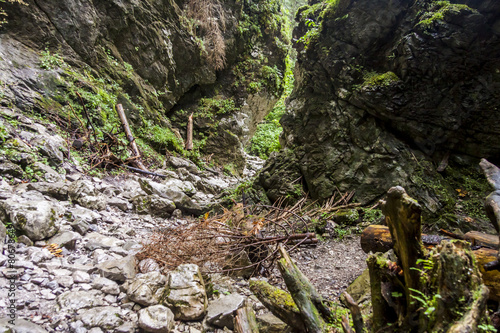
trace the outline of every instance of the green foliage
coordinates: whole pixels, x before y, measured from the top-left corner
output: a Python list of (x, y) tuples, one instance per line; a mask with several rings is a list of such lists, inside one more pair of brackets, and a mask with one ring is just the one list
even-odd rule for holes
[(435, 312), (438, 300), (442, 298), (440, 294), (433, 294), (432, 298), (420, 291), (412, 288), (408, 289), (414, 293), (410, 294), (411, 298), (419, 302), (424, 310), (424, 315), (433, 320), (432, 318), (435, 316)]
[(497, 332), (497, 330), (494, 325), (488, 324), (480, 324), (482, 325), (478, 325), (478, 330), (479, 328), (480, 332)]
[(378, 224), (384, 217), (384, 215), (380, 209), (378, 209), (372, 208), (374, 209), (366, 208), (360, 208), (363, 212), (363, 221), (368, 223), (371, 224)]
[(5, 126), (2, 124), (4, 123), (0, 123), (0, 143), (4, 143), (9, 136), (9, 133)]
[(364, 75), (364, 82), (362, 83), (362, 87), (369, 87), (388, 86), (401, 80), (399, 78), (395, 73), (388, 71), (390, 72), (382, 73), (384, 74), (379, 74), (375, 72), (369, 72)]
[[(89, 128), (100, 142), (106, 142), (112, 137), (117, 141), (110, 146), (113, 154), (123, 160), (129, 158), (128, 142), (122, 129), (121, 123), (117, 114), (115, 107), (119, 100), (124, 101), (139, 116), (141, 127), (135, 129), (136, 139), (141, 149), (147, 153), (144, 158), (150, 163), (162, 163), (163, 157), (158, 152), (167, 149), (183, 151), (179, 141), (169, 128), (159, 126), (151, 119), (144, 116), (145, 111), (143, 106), (133, 102), (118, 83), (118, 82), (103, 74), (99, 75), (90, 68), (77, 69), (67, 64), (61, 55), (46, 50), (41, 52), (40, 63), (41, 68), (52, 70), (58, 68), (63, 71), (62, 79), (57, 86), (65, 87), (55, 92), (51, 98), (41, 98), (39, 107), (50, 112), (46, 115), (70, 120), (72, 130), (79, 129), (84, 123), (87, 127), (87, 114), (93, 127)], [(102, 49), (107, 64), (106, 71), (122, 73), (128, 77), (133, 76), (133, 68), (129, 63), (119, 61), (112, 56), (110, 51)], [(152, 149), (151, 144), (159, 150)], [(160, 94), (153, 92), (156, 97)], [(130, 130), (135, 131), (132, 125)]]
[(40, 67), (43, 69), (51, 70), (56, 68), (60, 68), (67, 67), (67, 66), (63, 58), (63, 57), (56, 53), (55, 54), (51, 53), (48, 49), (45, 49), (45, 51), (42, 51), (40, 60), (41, 62)]
[(282, 131), (282, 129), (278, 121), (274, 120), (274, 121), (263, 123), (258, 125), (255, 133), (251, 140), (251, 145), (250, 152), (253, 154), (258, 156), (263, 159), (267, 159), (272, 152), (281, 150), (281, 146), (279, 142), (279, 136)]
[[(144, 119), (143, 125), (138, 131), (139, 136), (144, 139), (153, 144), (158, 151), (170, 150), (174, 150), (180, 153), (183, 149), (181, 140), (177, 138), (170, 128), (160, 126), (156, 124), (149, 120)], [(141, 147), (147, 149), (145, 142), (141, 140)]]
[(476, 9), (472, 9), (468, 6), (463, 4), (452, 4), (448, 1), (435, 1), (430, 3), (430, 7), (427, 12), (422, 15), (420, 20), (417, 25), (427, 29), (431, 28), (436, 22), (442, 21), (446, 21), (447, 16), (454, 15), (458, 14), (463, 11), (468, 11), (472, 13), (477, 13)]
[(224, 98), (202, 98), (199, 103), (198, 112), (197, 110), (197, 115), (212, 119), (217, 115), (222, 115), (231, 113), (240, 110), (236, 106), (233, 98), (226, 99)]
[[(282, 128), (279, 122), (282, 116), (286, 111), (285, 100), (290, 94), (293, 88), (294, 78), (292, 70), (294, 62), (288, 56), (287, 61), (287, 68), (284, 80), (285, 89), (280, 99), (276, 104), (272, 111), (267, 115), (262, 123), (257, 125), (257, 128), (255, 133), (251, 140), (249, 151), (250, 153), (258, 156), (263, 159), (267, 159), (272, 152), (281, 150), (281, 146), (279, 141), (279, 137), (282, 132)], [(273, 69), (267, 66), (264, 67), (268, 67), (271, 72)]]

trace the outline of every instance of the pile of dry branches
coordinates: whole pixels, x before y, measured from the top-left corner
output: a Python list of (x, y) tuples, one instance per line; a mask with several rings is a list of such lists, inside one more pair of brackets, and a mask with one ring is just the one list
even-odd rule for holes
[(353, 197), (351, 193), (346, 193), (336, 201), (334, 197), (322, 206), (315, 203), (307, 203), (307, 196), (291, 207), (281, 207), (283, 200), (280, 200), (272, 206), (258, 205), (251, 207), (245, 207), (240, 202), (231, 209), (223, 209), (223, 213), (210, 217), (208, 213), (199, 221), (186, 226), (169, 228), (153, 233), (142, 252), (138, 255), (138, 259), (152, 258), (166, 269), (173, 269), (183, 263), (197, 263), (204, 272), (221, 272), (250, 271), (249, 275), (265, 275), (270, 272), (278, 257), (278, 245), (283, 244), (289, 253), (302, 245), (312, 245), (318, 242), (315, 235), (311, 221), (319, 219), (327, 219), (339, 209), (353, 207), (357, 204), (349, 204), (348, 200)]

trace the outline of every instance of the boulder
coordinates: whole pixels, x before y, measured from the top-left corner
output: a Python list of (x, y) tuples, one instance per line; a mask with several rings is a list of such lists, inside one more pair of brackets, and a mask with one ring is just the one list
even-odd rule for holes
[(49, 161), (54, 165), (58, 165), (62, 163), (64, 158), (62, 151), (66, 149), (66, 144), (65, 140), (58, 135), (50, 136), (45, 135), (41, 136), (38, 136), (30, 142), (33, 146), (38, 147), (40, 153), (48, 157)]
[(114, 281), (106, 278), (104, 277), (99, 277), (95, 279), (94, 278), (93, 285), (92, 283), (93, 288), (101, 291), (106, 294), (114, 295), (118, 295), (120, 292), (120, 288), (118, 284)]
[(123, 282), (127, 279), (134, 278), (136, 274), (136, 261), (135, 256), (128, 256), (122, 259), (105, 261), (97, 266), (98, 270), (102, 276), (118, 282)]
[(0, 202), (0, 207), (5, 213), (7, 221), (12, 222), (14, 228), (25, 234), (33, 241), (45, 239), (54, 235), (59, 229), (63, 209), (59, 204), (45, 200), (36, 195), (30, 196), (31, 191), (26, 193), (21, 197), (15, 195), (4, 201)]
[(141, 273), (147, 273), (160, 270), (160, 266), (159, 265), (154, 259), (150, 258), (146, 258), (146, 259), (141, 260), (138, 265), (138, 268)]
[(60, 310), (62, 311), (73, 312), (85, 308), (91, 308), (104, 305), (104, 296), (102, 292), (95, 290), (88, 291), (69, 291), (62, 294), (58, 296), (56, 300)]
[(71, 221), (83, 221), (90, 224), (94, 224), (98, 222), (97, 221), (101, 216), (101, 215), (91, 210), (81, 207), (77, 206), (77, 207), (69, 209), (66, 213), (66, 215), (70, 220)]
[(144, 274), (139, 274), (128, 284), (127, 295), (129, 299), (143, 306), (149, 306), (161, 303), (167, 286), (167, 277), (157, 272), (152, 272)]
[(146, 332), (157, 333), (169, 333), (173, 329), (174, 323), (174, 315), (170, 309), (162, 305), (155, 305), (139, 310), (139, 327)]
[(135, 211), (139, 214), (149, 214), (154, 216), (166, 218), (170, 217), (170, 214), (174, 211), (176, 207), (173, 201), (159, 196), (154, 194), (150, 195), (141, 195), (135, 196), (132, 200)]
[(174, 271), (170, 272), (168, 282), (168, 289), (165, 302), (175, 315), (176, 320), (197, 320), (203, 317), (206, 311), (207, 305), (207, 297), (203, 279), (198, 266), (194, 264), (184, 264), (177, 267)]
[(183, 168), (187, 169), (190, 173), (196, 174), (200, 173), (197, 167), (192, 161), (185, 159), (173, 156), (169, 156), (167, 163), (172, 167), (176, 169)]
[(236, 311), (244, 305), (245, 298), (238, 294), (234, 293), (229, 295), (222, 297), (210, 303), (207, 310), (207, 314), (206, 319), (208, 324), (218, 327), (222, 328), (226, 327), (230, 329), (234, 329), (234, 318)]
[(64, 181), (64, 177), (56, 171), (49, 166), (43, 163), (39, 162), (34, 162), (31, 166), (36, 178), (39, 180), (43, 181), (56, 183)]
[(34, 190), (46, 195), (50, 196), (59, 200), (68, 200), (68, 184), (61, 182), (37, 182), (33, 183), (28, 183), (28, 190)]
[(169, 199), (175, 203), (175, 207), (181, 210), (186, 213), (198, 215), (202, 214), (202, 209), (199, 204), (190, 199), (188, 195), (184, 191), (184, 190), (189, 192), (187, 193), (191, 193), (191, 188), (195, 188), (192, 184), (184, 186), (184, 183), (174, 179), (170, 179), (169, 181), (172, 186), (159, 183), (145, 179), (140, 179), (139, 182), (141, 187), (148, 195), (155, 194), (163, 198)]
[(95, 188), (91, 181), (84, 179), (79, 179), (70, 184), (68, 188), (68, 193), (71, 200), (87, 208), (94, 210), (104, 210), (106, 207), (106, 197), (99, 193)]
[(1, 161), (0, 164), (0, 174), (3, 175), (9, 175), (15, 177), (22, 177), (23, 175), (23, 171), (21, 167), (16, 164), (15, 164), (10, 161)]
[(8, 322), (12, 319), (8, 318), (0, 318), (0, 331), (7, 333), (47, 333), (47, 331), (40, 326), (29, 321), (21, 318), (15, 318), (15, 326)]
[(116, 207), (124, 212), (128, 211), (131, 207), (130, 203), (127, 201), (123, 199), (115, 197), (114, 197), (107, 199), (107, 204), (112, 207)]
[(93, 327), (97, 327), (101, 328), (105, 330), (112, 330), (117, 327), (123, 324), (125, 315), (124, 317), (123, 311), (120, 307), (110, 306), (102, 306), (89, 309), (81, 309), (78, 313), (77, 319), (82, 321), (86, 327), (92, 328)]

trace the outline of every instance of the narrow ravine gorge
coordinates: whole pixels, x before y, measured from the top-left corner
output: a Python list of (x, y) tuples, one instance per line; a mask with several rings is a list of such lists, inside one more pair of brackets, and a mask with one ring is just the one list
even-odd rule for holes
[(500, 2), (489, 0), (309, 0), (107, 0), (0, 0), (0, 269), (0, 331), (16, 333), (61, 332), (81, 333), (138, 332), (214, 333), (453, 332), (496, 332), (500, 327), (500, 265), (499, 261), (500, 195)]

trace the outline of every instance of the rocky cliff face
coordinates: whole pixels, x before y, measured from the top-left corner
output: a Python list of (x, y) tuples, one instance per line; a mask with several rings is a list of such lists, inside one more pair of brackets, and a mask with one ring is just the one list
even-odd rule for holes
[[(167, 149), (180, 151), (180, 143), (170, 131), (172, 117), (182, 136), (185, 124), (188, 114), (194, 112), (196, 138), (200, 141), (196, 147), (206, 154), (214, 153), (219, 162), (227, 162), (229, 155), (235, 158), (238, 170), (242, 170), (242, 147), (255, 130), (255, 126), (271, 109), (281, 92), (287, 46), (281, 31), (282, 23), (277, 19), (280, 9), (276, 2), (238, 2), (213, 0), (199, 1), (116, 1), (96, 2), (84, 0), (68, 1), (45, 1), (29, 0), (25, 5), (7, 2), (3, 5), (9, 21), (2, 27), (0, 49), (3, 105), (66, 118), (68, 103), (80, 104), (77, 91), (89, 108), (91, 119), (100, 126), (109, 121), (114, 102), (122, 103), (135, 126), (136, 134), (162, 152)], [(222, 107), (220, 103), (236, 93), (237, 97)], [(160, 141), (161, 131), (170, 133), (168, 138)], [(207, 142), (218, 142), (217, 150), (211, 149)], [(90, 96), (104, 95), (104, 102)], [(241, 78), (251, 72), (251, 80)], [(200, 103), (200, 98), (206, 98), (205, 105)]]
[[(281, 120), (284, 130), (281, 140), (285, 149), (269, 161), (259, 179), (271, 198), (294, 191), (293, 185), (285, 185), (301, 177), (303, 186), (317, 199), (329, 198), (336, 191), (356, 191), (357, 201), (364, 203), (374, 201), (393, 185), (401, 185), (410, 188), (410, 192), (424, 202), (427, 209), (434, 212), (447, 205), (445, 194), (454, 192), (458, 187), (452, 188), (447, 179), (466, 179), (454, 172), (456, 167), (477, 166), (480, 156), (498, 161), (500, 150), (499, 104), (500, 72), (500, 3), (493, 1), (386, 1), (341, 0), (313, 4), (300, 9), (296, 16), (300, 23), (294, 33), (299, 56), (296, 71), (296, 85), (288, 104), (289, 111)], [(442, 175), (435, 171), (442, 161), (442, 167), (449, 165)]]

